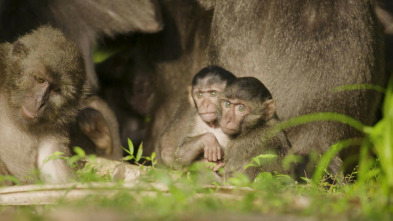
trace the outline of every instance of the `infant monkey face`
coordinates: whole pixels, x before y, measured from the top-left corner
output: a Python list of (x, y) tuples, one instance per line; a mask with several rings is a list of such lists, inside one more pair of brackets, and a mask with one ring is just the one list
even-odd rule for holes
[(225, 88), (225, 83), (221, 83), (223, 84), (215, 84), (202, 86), (198, 86), (193, 89), (192, 94), (193, 100), (194, 100), (199, 114), (203, 121), (207, 123), (211, 123), (217, 120), (217, 107), (219, 104), (219, 96)]
[(222, 117), (220, 121), (220, 126), (223, 132), (228, 135), (234, 135), (239, 133), (241, 129), (241, 122), (242, 124), (244, 118), (249, 114), (250, 110), (242, 100), (232, 99), (224, 99), (221, 101)]

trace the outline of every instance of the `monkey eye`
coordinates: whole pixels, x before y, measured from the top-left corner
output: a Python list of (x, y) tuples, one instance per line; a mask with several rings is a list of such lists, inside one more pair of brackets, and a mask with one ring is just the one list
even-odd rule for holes
[(245, 105), (240, 105), (239, 104), (238, 109), (240, 112), (244, 112), (246, 109)]
[(203, 92), (197, 92), (196, 96), (198, 97), (196, 98), (202, 98), (203, 96)]
[(46, 80), (41, 77), (36, 76), (35, 79), (37, 82), (41, 84), (45, 82), (45, 81)]
[(210, 94), (211, 97), (216, 97), (217, 96), (217, 92), (215, 91), (211, 91)]
[(229, 108), (231, 104), (229, 101), (224, 101), (224, 107)]

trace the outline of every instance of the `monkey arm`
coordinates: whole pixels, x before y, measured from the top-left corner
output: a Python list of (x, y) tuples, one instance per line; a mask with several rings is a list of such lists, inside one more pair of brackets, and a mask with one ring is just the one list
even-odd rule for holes
[(222, 149), (213, 133), (206, 133), (192, 137), (187, 137), (179, 147), (175, 153), (175, 163), (174, 165), (176, 169), (180, 168), (183, 166), (187, 166), (194, 162), (203, 152), (205, 158), (209, 161), (216, 161), (221, 159), (221, 153)]
[(172, 167), (175, 160), (175, 152), (180, 143), (184, 143), (184, 139), (187, 139), (187, 135), (191, 134), (193, 127), (192, 127), (195, 123), (196, 110), (188, 105), (188, 99), (178, 101), (180, 102), (174, 113), (170, 118), (169, 122), (166, 126), (159, 138), (159, 142), (157, 142), (157, 146), (154, 148), (157, 153), (158, 157), (158, 162), (168, 167)]
[(176, 150), (174, 155), (175, 159), (174, 164), (175, 169), (181, 168), (183, 166), (187, 166), (189, 165), (196, 160), (196, 158), (200, 156), (203, 153), (205, 145), (206, 140), (209, 135), (205, 134), (201, 134), (203, 135), (199, 135), (192, 137), (187, 137), (180, 146)]
[(71, 171), (64, 159), (52, 159), (48, 161), (48, 158), (52, 156), (55, 152), (59, 151), (68, 154), (68, 148), (66, 144), (67, 142), (59, 137), (55, 137), (49, 136), (44, 138), (43, 138), (39, 145), (38, 150), (37, 163), (40, 171), (40, 175), (43, 181), (47, 183), (66, 183), (71, 181)]
[(170, 167), (172, 166), (175, 159), (175, 154), (176, 148), (179, 142), (179, 137), (180, 137), (188, 130), (181, 125), (179, 125), (175, 123), (175, 124), (171, 125), (168, 127), (166, 132), (165, 132), (161, 135), (157, 151), (160, 157), (158, 161), (166, 166)]

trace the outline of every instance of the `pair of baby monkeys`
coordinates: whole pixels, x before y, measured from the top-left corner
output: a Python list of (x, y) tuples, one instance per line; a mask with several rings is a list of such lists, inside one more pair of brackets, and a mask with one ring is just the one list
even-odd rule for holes
[[(278, 118), (275, 112), (275, 105), (269, 90), (257, 79), (253, 77), (246, 77), (238, 78), (228, 71), (218, 66), (208, 66), (199, 71), (192, 80), (192, 87), (190, 92), (189, 103), (183, 101), (160, 139), (158, 150), (161, 163), (176, 169), (187, 166), (196, 161), (207, 161), (217, 163), (212, 171), (216, 171), (223, 166), (223, 177), (227, 178), (238, 172), (243, 172), (252, 180), (261, 172), (276, 172), (285, 173), (280, 161), (291, 147), (283, 131), (271, 137), (266, 137), (268, 130), (279, 122)], [(251, 162), (252, 158), (262, 154), (273, 153), (278, 155), (277, 161), (263, 164), (259, 167), (249, 167), (244, 170), (245, 166)]]

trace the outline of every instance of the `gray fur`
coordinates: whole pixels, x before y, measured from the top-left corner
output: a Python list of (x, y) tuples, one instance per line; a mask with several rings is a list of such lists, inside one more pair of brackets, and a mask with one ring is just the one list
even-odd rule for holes
[[(386, 81), (380, 28), (376, 19), (373, 1), (362, 0), (356, 1), (339, 0), (331, 1), (315, 1), (297, 0), (293, 1), (277, 0), (262, 1), (256, 0), (244, 1), (231, 0), (227, 1), (216, 1), (215, 5), (209, 44), (209, 58), (212, 64), (220, 65), (241, 76), (253, 76), (259, 78), (270, 90), (276, 101), (277, 113), (281, 120), (287, 119), (305, 114), (325, 111), (343, 113), (355, 118), (368, 125), (374, 123), (376, 111), (382, 95), (374, 91), (358, 90), (333, 93), (331, 88), (349, 84), (372, 84), (384, 86)], [(299, 154), (308, 154), (312, 149), (322, 153), (332, 145), (341, 140), (362, 135), (355, 130), (341, 123), (323, 122), (309, 124), (289, 129), (287, 134), (295, 152)], [(335, 172), (339, 168), (330, 168)]]
[[(65, 38), (59, 30), (46, 26), (35, 30), (31, 33), (21, 37), (12, 44), (8, 43), (0, 44), (0, 73), (1, 77), (0, 92), (0, 158), (8, 174), (15, 176), (26, 183), (31, 182), (35, 179), (34, 170), (40, 169), (42, 181), (52, 183), (62, 183), (70, 180), (70, 172), (64, 161), (60, 159), (43, 162), (57, 150), (69, 154), (69, 146), (68, 127), (75, 118), (86, 96), (88, 89), (82, 56), (74, 43)], [(34, 119), (27, 119), (22, 116), (21, 108), (28, 102), (38, 102), (30, 97), (32, 92), (37, 95), (38, 91), (30, 92), (36, 75), (40, 75), (41, 72), (50, 85), (47, 98)], [(26, 97), (31, 99), (26, 101)], [(2, 169), (2, 174), (6, 171)]]

